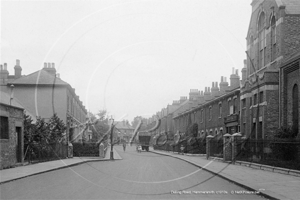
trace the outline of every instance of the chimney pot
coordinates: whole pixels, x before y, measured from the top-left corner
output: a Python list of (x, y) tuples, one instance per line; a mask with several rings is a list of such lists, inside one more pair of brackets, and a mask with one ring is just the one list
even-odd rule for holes
[(44, 62), (44, 68), (47, 68), (47, 64), (48, 63)]
[(52, 63), (52, 68), (55, 68), (55, 63)]
[(234, 74), (235, 69), (233, 67), (232, 70), (232, 74)]
[(16, 66), (20, 66), (20, 60), (18, 59), (16, 59)]
[(238, 75), (238, 69), (236, 69), (236, 75)]
[(214, 88), (214, 82), (212, 82), (212, 88)]
[(51, 63), (48, 63), (48, 68), (51, 68)]
[(7, 63), (4, 63), (4, 70), (7, 70)]
[(3, 65), (0, 65), (1, 72), (3, 69)]

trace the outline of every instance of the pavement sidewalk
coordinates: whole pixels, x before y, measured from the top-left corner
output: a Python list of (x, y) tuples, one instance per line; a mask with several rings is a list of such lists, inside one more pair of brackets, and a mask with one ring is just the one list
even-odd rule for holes
[[(22, 166), (17, 167), (13, 168), (0, 170), (0, 184), (1, 184), (19, 179), (51, 171), (69, 167), (81, 164), (88, 162), (101, 161), (109, 161), (110, 159), (110, 151), (107, 151), (105, 156), (104, 158), (96, 157), (76, 157), (65, 159), (56, 160), (52, 161), (44, 162)], [(114, 160), (118, 160), (122, 159), (115, 149), (114, 150)]]
[(250, 190), (259, 192), (262, 195), (270, 199), (291, 200), (296, 200), (300, 199), (300, 177), (289, 175), (247, 167), (244, 166), (231, 164), (214, 160), (207, 160), (206, 157), (200, 156), (187, 155), (183, 155), (171, 152), (162, 151), (156, 150), (152, 150), (152, 152), (181, 159), (186, 161), (214, 174), (224, 178), (236, 184), (244, 187)]

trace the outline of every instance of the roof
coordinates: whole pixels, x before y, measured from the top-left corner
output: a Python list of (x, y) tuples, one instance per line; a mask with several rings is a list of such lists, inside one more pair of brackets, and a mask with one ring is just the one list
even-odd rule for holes
[(51, 74), (45, 70), (43, 69), (40, 70), (35, 72), (31, 74), (24, 76), (21, 77), (11, 82), (10, 84), (26, 84), (33, 85), (37, 84), (44, 85), (54, 85), (52, 84), (59, 85), (70, 85), (59, 78)]
[(0, 91), (0, 103), (3, 104), (10, 106), (16, 107), (17, 108), (24, 109), (24, 107), (16, 100), (18, 99), (13, 98), (11, 99), (10, 95), (2, 91)]
[[(284, 5), (285, 7), (286, 14), (300, 14), (300, 1), (298, 0), (276, 0), (277, 3), (280, 7), (280, 5)], [(280, 4), (281, 3), (283, 4)]]

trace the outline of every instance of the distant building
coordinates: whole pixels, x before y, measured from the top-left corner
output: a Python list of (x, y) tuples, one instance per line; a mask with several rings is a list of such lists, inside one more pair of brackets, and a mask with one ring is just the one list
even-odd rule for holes
[(128, 142), (129, 142), (131, 137), (133, 136), (134, 128), (130, 125), (128, 121), (122, 120), (124, 121), (115, 121), (114, 123), (115, 127), (114, 128), (114, 132), (120, 140), (121, 139), (122, 139)]
[(1, 64), (0, 79), (0, 85), (1, 91), (10, 92), (12, 84), (13, 86), (13, 95), (17, 98), (27, 111), (37, 117), (43, 118), (46, 120), (50, 119), (55, 112), (62, 121), (67, 125), (67, 136), (70, 141), (82, 141), (82, 135), (80, 133), (83, 128), (78, 126), (86, 121), (87, 111), (72, 87), (60, 78), (59, 74), (56, 73), (55, 64), (53, 63), (45, 63), (42, 69), (28, 75), (22, 75), (21, 73), (22, 69), (19, 60), (17, 60), (15, 68), (15, 75), (9, 75), (6, 64), (4, 64), (4, 69)]
[(18, 103), (14, 97), (10, 94), (0, 91), (0, 169), (12, 167), (19, 163), (23, 163), (24, 158), (24, 154), (23, 150), (24, 146), (23, 134), (24, 128), (23, 123), (24, 125), (24, 118), (23, 114), (24, 108)]

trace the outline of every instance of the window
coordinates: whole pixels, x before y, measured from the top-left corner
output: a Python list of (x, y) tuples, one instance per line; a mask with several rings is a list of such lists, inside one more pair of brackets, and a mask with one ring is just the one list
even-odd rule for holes
[(292, 95), (293, 100), (292, 105), (293, 111), (292, 109), (292, 113), (293, 121), (292, 119), (293, 125), (292, 124), (293, 132), (294, 130), (297, 134), (298, 132), (299, 116), (299, 91), (298, 86), (296, 83), (293, 88)]
[(232, 101), (230, 100), (228, 101), (229, 115), (233, 114), (234, 109), (232, 103)]
[(249, 98), (250, 103), (249, 104), (251, 108), (252, 105), (252, 97)]
[(220, 102), (219, 107), (219, 116), (221, 119), (222, 115), (222, 104)]
[(264, 99), (263, 96), (263, 92), (260, 92), (259, 95), (259, 103), (263, 103)]
[(233, 114), (237, 112), (236, 107), (237, 107), (236, 102), (236, 98), (234, 98), (233, 101)]
[(276, 57), (276, 23), (275, 16), (272, 16), (271, 21), (271, 61), (274, 61)]
[(210, 105), (209, 110), (209, 118), (211, 121), (212, 117), (212, 107)]
[(257, 103), (257, 94), (254, 94), (254, 105), (258, 104)]
[(246, 108), (246, 99), (242, 99), (242, 108)]
[(260, 15), (258, 23), (258, 31), (259, 49), (259, 69), (263, 67), (265, 64), (265, 49), (266, 45), (265, 30), (265, 15), (263, 11)]
[(1, 116), (0, 119), (1, 117), (0, 122), (0, 131), (1, 129), (0, 135), (0, 139), (9, 139), (9, 128), (8, 121), (8, 117)]

